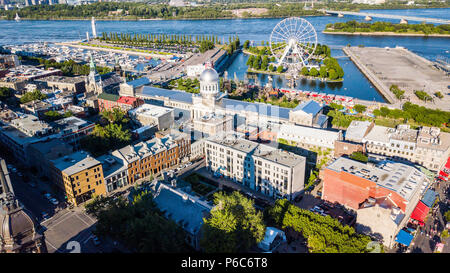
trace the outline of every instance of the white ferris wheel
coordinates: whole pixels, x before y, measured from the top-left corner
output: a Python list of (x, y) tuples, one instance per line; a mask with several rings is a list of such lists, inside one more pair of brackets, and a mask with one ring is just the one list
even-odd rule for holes
[(278, 65), (293, 66), (297, 68), (307, 65), (307, 60), (309, 60), (315, 52), (317, 44), (317, 34), (313, 26), (307, 20), (297, 17), (292, 17), (283, 20), (276, 25), (272, 31), (270, 38), (270, 46), (272, 54), (277, 59)]

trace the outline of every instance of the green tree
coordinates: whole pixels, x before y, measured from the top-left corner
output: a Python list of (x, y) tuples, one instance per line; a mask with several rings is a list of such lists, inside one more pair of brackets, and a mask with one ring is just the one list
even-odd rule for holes
[(282, 73), (283, 71), (283, 66), (281, 65), (277, 67), (277, 71), (278, 73)]
[(309, 73), (311, 76), (316, 77), (319, 75), (319, 71), (314, 67), (312, 67)]
[(47, 95), (43, 94), (38, 90), (33, 91), (29, 92), (28, 92), (25, 94), (20, 98), (20, 102), (23, 104), (27, 103), (31, 101), (38, 100), (42, 100), (47, 98)]
[(301, 71), (301, 74), (304, 76), (308, 76), (309, 75), (309, 71), (307, 67), (304, 66)]
[(366, 111), (367, 107), (367, 106), (359, 104), (356, 104), (354, 107), (354, 108), (358, 113), (362, 113)]
[(358, 161), (366, 163), (367, 161), (368, 163), (368, 157), (363, 153), (358, 151), (353, 153), (350, 156), (350, 158)]
[(326, 78), (328, 74), (327, 75), (327, 70), (325, 66), (321, 66), (319, 70), (319, 74), (321, 78)]
[(228, 253), (247, 252), (249, 248), (261, 241), (264, 237), (265, 231), (265, 227), (261, 213), (256, 211), (253, 201), (245, 197), (236, 191), (231, 194), (219, 193), (214, 193), (214, 202), (215, 206), (211, 211), (211, 215), (208, 219), (204, 219), (204, 224), (202, 227), (202, 236), (200, 244), (206, 253)]
[(3, 101), (4, 101), (9, 98), (13, 96), (14, 94), (13, 90), (9, 88), (5, 87), (0, 87), (0, 100)]

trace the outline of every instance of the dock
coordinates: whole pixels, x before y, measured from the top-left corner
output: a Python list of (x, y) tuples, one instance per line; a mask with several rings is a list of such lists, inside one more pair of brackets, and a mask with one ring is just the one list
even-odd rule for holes
[[(450, 79), (445, 72), (436, 68), (434, 63), (402, 47), (390, 48), (366, 47), (346, 47), (342, 49), (350, 58), (360, 70), (369, 80), (389, 103), (396, 108), (400, 108), (401, 104), (407, 101), (426, 107), (435, 109), (450, 110), (450, 97), (448, 94), (448, 86), (450, 86)], [(397, 85), (400, 89), (405, 90), (404, 98), (400, 101), (389, 89), (391, 85)], [(417, 90), (423, 90), (434, 100), (425, 102), (419, 99), (413, 92)], [(441, 99), (437, 98), (434, 93), (440, 91), (445, 97)]]

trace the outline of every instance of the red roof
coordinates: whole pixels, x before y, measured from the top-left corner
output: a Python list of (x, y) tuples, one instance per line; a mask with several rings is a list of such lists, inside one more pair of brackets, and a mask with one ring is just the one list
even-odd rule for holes
[(117, 101), (118, 103), (127, 104), (131, 105), (138, 100), (138, 98), (125, 96), (120, 97)]
[(411, 215), (411, 218), (416, 220), (422, 223), (424, 223), (425, 217), (426, 217), (428, 213), (430, 208), (420, 201), (419, 202), (414, 210)]

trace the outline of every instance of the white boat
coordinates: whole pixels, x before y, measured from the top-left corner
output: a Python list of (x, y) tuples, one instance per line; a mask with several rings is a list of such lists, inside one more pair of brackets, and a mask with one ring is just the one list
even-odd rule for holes
[(18, 14), (19, 13), (16, 13), (15, 20), (16, 21), (18, 22), (22, 20), (21, 19)]

